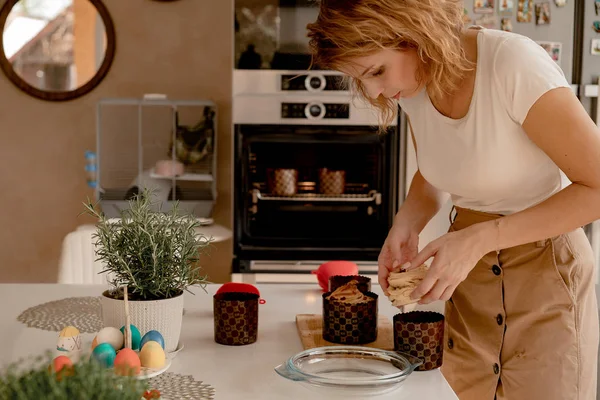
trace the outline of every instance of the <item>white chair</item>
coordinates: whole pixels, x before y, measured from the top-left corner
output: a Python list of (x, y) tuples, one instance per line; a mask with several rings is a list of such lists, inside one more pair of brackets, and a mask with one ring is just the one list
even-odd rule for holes
[(95, 231), (95, 225), (82, 225), (74, 231), (67, 234), (63, 241), (59, 265), (58, 283), (65, 284), (105, 284), (108, 282), (106, 273), (100, 274), (103, 269), (103, 263), (96, 261), (96, 255), (94, 249), (94, 245), (95, 239), (92, 237)]

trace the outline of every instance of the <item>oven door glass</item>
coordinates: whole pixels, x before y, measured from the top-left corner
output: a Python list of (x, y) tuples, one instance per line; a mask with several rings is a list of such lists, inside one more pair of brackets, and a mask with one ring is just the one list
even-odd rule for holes
[(318, 13), (318, 3), (313, 0), (235, 0), (235, 68), (241, 69), (307, 70), (310, 65), (310, 59), (306, 26), (317, 19)]
[(238, 143), (238, 187), (242, 188), (239, 208), (243, 243), (247, 245), (286, 245), (318, 247), (343, 246), (380, 246), (385, 238), (394, 212), (396, 197), (394, 180), (397, 176), (387, 154), (395, 139), (395, 134), (379, 135), (368, 128), (348, 127), (331, 133), (331, 126), (319, 131), (318, 127), (300, 127), (292, 133), (288, 127), (277, 127), (257, 129), (238, 127), (238, 133), (241, 137)]

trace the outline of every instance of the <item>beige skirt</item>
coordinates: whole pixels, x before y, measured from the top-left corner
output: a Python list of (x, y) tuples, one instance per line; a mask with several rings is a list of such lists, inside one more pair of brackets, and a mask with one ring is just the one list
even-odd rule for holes
[[(595, 291), (595, 272), (593, 251), (582, 228), (550, 239), (502, 250), (499, 255), (493, 252), (484, 256), (454, 293), (445, 308), (446, 322), (444, 357), (442, 372), (461, 400), (596, 400), (599, 329), (597, 301)], [(449, 231), (459, 230), (476, 223), (493, 219), (500, 216), (455, 207), (456, 215)]]

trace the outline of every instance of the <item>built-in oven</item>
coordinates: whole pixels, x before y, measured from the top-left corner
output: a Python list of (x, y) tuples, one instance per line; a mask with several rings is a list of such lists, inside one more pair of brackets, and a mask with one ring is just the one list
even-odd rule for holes
[(370, 106), (351, 96), (340, 74), (330, 71), (251, 71), (235, 70), (234, 75), (234, 251), (233, 274), (305, 274), (324, 261), (342, 259), (357, 262), (363, 273), (376, 273), (376, 260), (404, 193), (404, 138), (396, 121), (385, 133), (378, 132), (378, 115)]

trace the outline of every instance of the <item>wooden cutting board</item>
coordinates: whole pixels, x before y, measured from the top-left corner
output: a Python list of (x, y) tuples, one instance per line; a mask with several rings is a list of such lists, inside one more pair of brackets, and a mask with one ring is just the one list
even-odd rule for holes
[[(296, 317), (296, 324), (304, 350), (312, 348), (326, 346), (341, 345), (324, 340), (322, 334), (322, 326), (323, 318), (321, 314), (298, 314)], [(369, 343), (359, 345), (361, 346), (377, 348), (388, 350), (393, 350), (394, 345), (393, 340), (393, 324), (387, 316), (378, 315), (378, 333), (376, 341)]]

